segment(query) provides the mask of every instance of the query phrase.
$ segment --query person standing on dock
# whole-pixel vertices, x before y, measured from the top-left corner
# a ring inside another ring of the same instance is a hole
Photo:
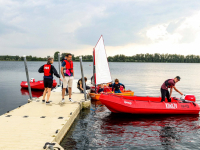
[[[73,63],[72,58],[72,54],[68,54],[70,53],[66,54],[66,60],[63,61],[61,69],[61,73],[63,77],[63,82],[62,97],[62,101],[63,103],[65,102],[64,95],[65,97],[65,92],[68,85],[69,101],[74,102],[71,97],[72,91],[72,87],[74,76]]]
[[[63,64],[64,60],[67,60],[66,54],[65,56],[61,61]],[[66,89],[66,95],[68,95],[68,86]],[[65,65],[63,70],[65,71],[66,70]],[[62,90],[63,88],[63,82],[62,84]]]
[[[38,72],[40,73],[44,73],[44,77],[43,80],[45,89],[44,90],[43,94],[43,98],[42,102],[45,103],[45,98],[47,93],[47,99],[46,104],[50,104],[49,100],[51,92],[51,90],[53,82],[53,74],[57,77],[62,81],[62,78],[61,80],[59,73],[58,75],[57,71],[53,65],[52,65],[54,61],[54,59],[50,57],[51,58],[48,58],[47,64],[44,65],[39,68]]]
[[[180,81],[181,78],[178,76],[173,79],[169,79],[164,82],[161,87],[161,99],[162,97],[161,102],[165,101],[165,97],[167,97],[168,102],[171,102],[171,97],[173,89],[180,94],[182,95],[184,94],[180,92],[175,86],[176,83]],[[170,92],[169,94],[168,88],[170,88]]]

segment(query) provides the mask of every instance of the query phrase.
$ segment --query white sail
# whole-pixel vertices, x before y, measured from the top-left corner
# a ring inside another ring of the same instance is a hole
[[[107,83],[112,81],[110,71],[106,52],[103,39],[103,36],[101,36],[97,44],[94,49],[95,49],[95,65],[96,81],[96,85],[104,83]]]

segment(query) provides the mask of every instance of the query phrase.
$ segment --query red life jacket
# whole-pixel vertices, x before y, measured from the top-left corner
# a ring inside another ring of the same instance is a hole
[[[44,76],[50,76],[51,75],[50,70],[51,72],[51,64],[45,64],[43,69],[44,71]]]
[[[66,69],[67,69],[71,72],[69,73],[73,73],[73,61],[70,61],[70,62],[66,60],[64,60],[66,64]]]

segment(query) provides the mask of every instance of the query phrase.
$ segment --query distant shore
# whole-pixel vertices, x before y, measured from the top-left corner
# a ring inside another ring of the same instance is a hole
[[[200,56],[198,55],[187,55],[187,56],[175,54],[160,54],[156,53],[154,54],[150,54],[146,53],[148,54],[138,54],[131,56],[120,55],[110,56],[108,58],[108,62],[134,62],[153,63],[200,63]],[[22,56],[11,56],[7,55],[5,56],[0,56],[0,61],[22,61],[24,60]],[[43,58],[41,57],[26,56],[27,61],[46,61],[49,56]],[[80,57],[82,57],[83,62],[93,62],[93,56],[91,55],[85,55]],[[72,55],[72,58],[74,62],[78,62],[80,56],[76,56]],[[58,53],[60,52],[55,52],[54,55],[54,60],[57,61],[58,59]],[[67,53],[63,53],[59,56],[61,56],[60,60],[62,60],[66,54]]]

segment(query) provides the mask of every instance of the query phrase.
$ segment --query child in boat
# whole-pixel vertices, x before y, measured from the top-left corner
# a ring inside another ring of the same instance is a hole
[[[115,82],[112,87],[112,92],[114,89],[114,93],[121,93],[120,88],[120,86],[124,86],[123,87],[125,91],[125,86],[123,84],[119,83],[119,80],[117,79],[115,79]]]
[[[52,65],[54,61],[54,59],[50,57],[49,59],[48,57],[48,61],[47,64],[44,65],[39,68],[38,72],[40,73],[44,73],[44,77],[43,80],[45,89],[44,90],[43,94],[43,98],[42,102],[45,103],[45,98],[47,93],[47,99],[46,104],[50,104],[49,100],[51,92],[52,85],[53,83],[53,74],[57,77],[62,81],[62,78],[61,80],[59,73],[58,75],[57,71],[53,65]]]
[[[98,93],[103,93],[104,91],[104,85],[102,83],[101,86],[99,88]]]

